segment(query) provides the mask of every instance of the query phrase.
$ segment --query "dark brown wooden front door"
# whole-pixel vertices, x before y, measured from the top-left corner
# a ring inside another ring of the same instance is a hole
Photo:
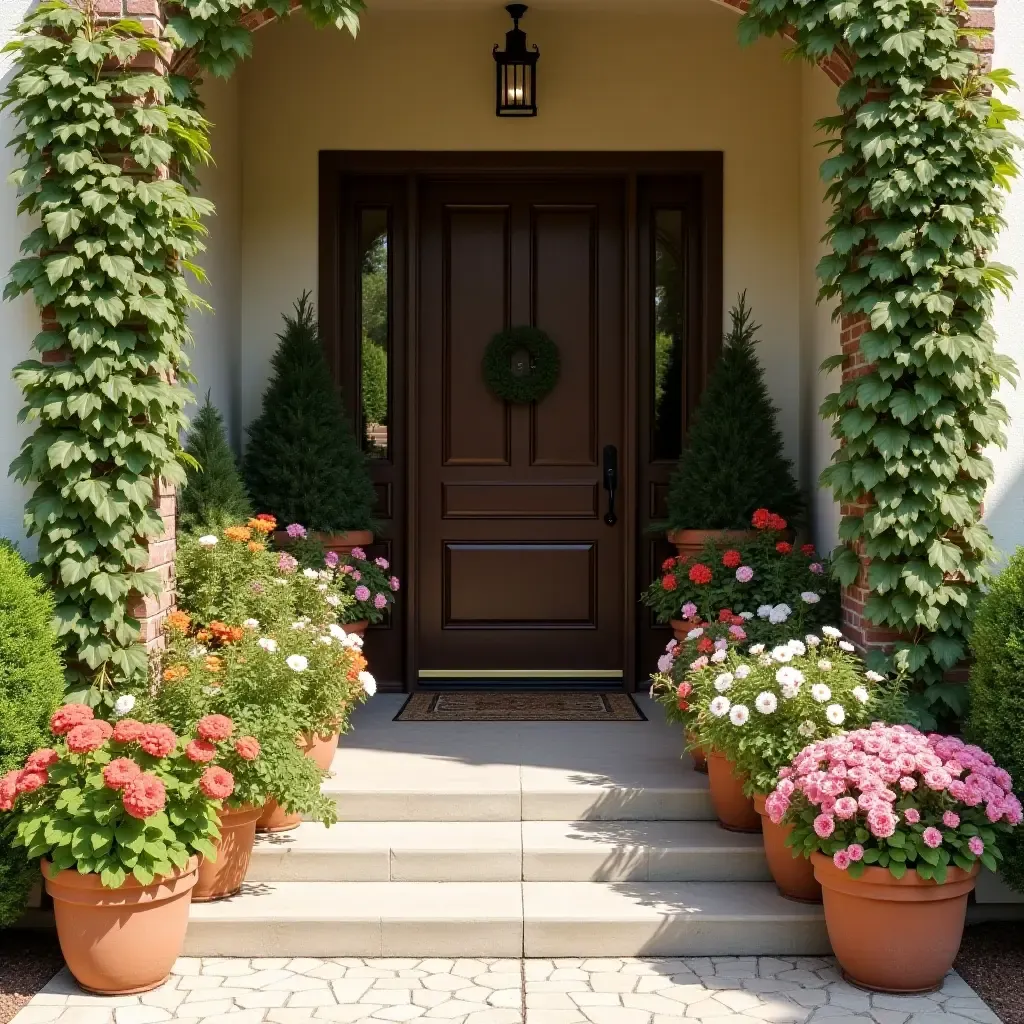
[[[602,477],[605,446],[616,446],[621,480],[629,454],[624,446],[624,182],[562,178],[550,180],[424,181],[420,193],[420,221],[417,439],[418,659],[421,677],[492,670],[592,674],[611,678],[626,669],[627,575],[623,503],[633,499],[619,487],[616,526],[604,523],[608,499]],[[562,370],[555,390],[534,406],[512,406],[489,393],[480,366],[489,339],[504,327],[529,323],[547,332],[559,347]]]

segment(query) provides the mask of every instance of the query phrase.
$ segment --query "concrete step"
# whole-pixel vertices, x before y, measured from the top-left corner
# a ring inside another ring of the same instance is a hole
[[[184,951],[185,955],[254,956],[544,956],[811,955],[829,950],[821,909],[784,901],[769,882],[640,883],[560,882],[386,882],[247,882],[240,895],[217,903],[193,905]]]
[[[309,822],[290,832],[258,837],[248,878],[255,882],[369,882],[668,881],[761,881],[769,878],[760,837],[731,834],[706,821],[424,822],[341,822],[329,828]]]

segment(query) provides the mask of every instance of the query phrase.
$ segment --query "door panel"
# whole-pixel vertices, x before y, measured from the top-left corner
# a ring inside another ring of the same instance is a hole
[[[421,672],[490,670],[622,672],[624,665],[625,622],[625,540],[622,525],[606,526],[599,454],[606,444],[623,449],[623,189],[620,181],[480,181],[425,181],[420,196],[418,469],[419,531],[418,647]],[[489,339],[504,327],[530,323],[549,333],[559,348],[563,371],[555,390],[534,407],[511,406],[488,392],[480,366]]]

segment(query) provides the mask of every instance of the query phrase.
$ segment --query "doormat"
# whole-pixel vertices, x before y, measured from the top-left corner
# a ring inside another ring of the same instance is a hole
[[[418,692],[411,695],[395,717],[394,721],[409,722],[504,721],[513,722],[570,721],[589,722],[621,722],[646,721],[646,717],[629,694],[620,692],[553,691],[549,692],[527,692],[511,690]]]

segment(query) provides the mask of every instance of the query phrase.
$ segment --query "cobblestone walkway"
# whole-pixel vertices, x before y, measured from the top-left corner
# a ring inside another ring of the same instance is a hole
[[[716,957],[708,958],[580,959],[444,959],[184,958],[178,961],[168,983],[144,995],[109,998],[89,995],[77,988],[67,971],[60,972],[14,1019],[13,1024],[230,1024],[310,1024],[321,1020],[344,1024],[401,1024],[421,1018],[446,1024],[525,1024],[548,1024],[683,1024],[683,1020],[732,1024],[999,1024],[999,1019],[960,977],[951,972],[940,992],[924,996],[870,995],[843,982],[830,959],[787,957]]]

